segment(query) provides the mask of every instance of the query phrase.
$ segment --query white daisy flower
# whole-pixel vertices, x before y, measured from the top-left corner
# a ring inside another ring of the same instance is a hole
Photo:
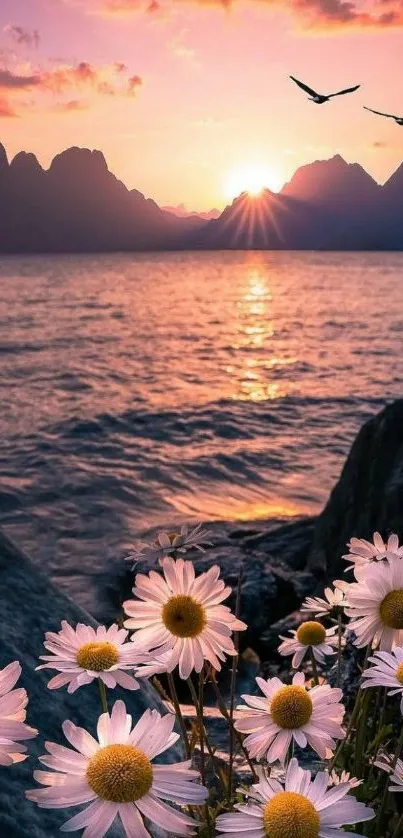
[[[403,647],[397,647],[391,652],[375,652],[374,656],[369,658],[369,662],[375,665],[365,670],[362,676],[365,681],[361,684],[362,688],[373,687],[385,687],[390,688],[387,694],[392,696],[401,693],[401,699],[400,710],[403,715]]]
[[[170,672],[171,670],[170,666],[172,658],[172,652],[171,651],[155,656],[152,654],[149,655],[149,661],[143,664],[136,669],[136,677],[149,679],[155,675],[164,674]]]
[[[280,639],[283,641],[278,648],[279,653],[283,656],[293,655],[292,662],[292,668],[297,669],[308,652],[311,650],[316,661],[320,663],[324,663],[326,655],[331,655],[336,654],[338,645],[337,628],[336,626],[326,629],[321,623],[314,621],[308,621],[302,623],[297,630],[290,631],[292,638],[286,638],[280,635]]]
[[[344,783],[328,790],[328,772],[319,772],[312,782],[311,772],[300,768],[296,759],[292,759],[288,768],[284,785],[268,776],[261,768],[258,769],[259,781],[249,792],[250,799],[248,803],[235,805],[236,812],[220,815],[217,819],[217,827],[220,834],[228,834],[233,838],[303,838],[334,838],[338,835],[353,838],[357,833],[343,831],[343,826],[370,820],[374,817],[374,811],[347,794],[351,788],[351,783]]]
[[[126,560],[135,562],[144,561],[156,561],[166,556],[178,553],[184,553],[189,549],[193,548],[205,553],[204,546],[212,546],[206,539],[210,536],[210,531],[203,529],[200,524],[190,530],[187,525],[183,525],[179,531],[160,531],[153,543],[143,542],[139,542],[135,545],[133,551],[126,558]]]
[[[204,787],[194,782],[199,776],[198,772],[190,769],[190,762],[162,765],[153,765],[152,760],[175,743],[179,737],[173,731],[175,717],[170,714],[162,717],[157,711],[146,710],[132,730],[132,717],[127,714],[125,704],[118,700],[110,713],[101,714],[97,728],[98,742],[86,730],[75,726],[71,721],[64,721],[63,732],[72,749],[53,743],[46,743],[47,754],[39,760],[53,771],[34,771],[34,778],[46,788],[27,791],[26,796],[42,808],[65,808],[83,804],[90,804],[60,827],[67,832],[84,829],[83,838],[102,838],[116,819],[120,818],[127,838],[148,838],[150,834],[144,825],[143,816],[152,823],[177,836],[195,835],[197,824],[193,819],[163,802],[168,801],[176,804],[198,806],[204,802],[208,793]]]
[[[27,750],[26,746],[21,744],[21,740],[31,739],[37,735],[38,731],[25,723],[28,698],[26,690],[22,688],[14,689],[22,671],[19,661],[15,661],[0,670],[0,765],[8,766],[26,759],[25,753]]]
[[[389,787],[389,791],[394,792],[403,792],[403,761],[398,758],[394,767],[392,765],[394,760],[393,757],[387,754],[383,754],[381,758],[375,762],[376,766],[390,775],[390,779],[392,783]]]
[[[373,542],[370,542],[365,539],[352,538],[347,545],[349,549],[349,553],[342,556],[342,558],[353,563],[347,569],[358,569],[372,562],[403,556],[403,546],[399,547],[399,542],[397,534],[391,534],[385,544],[379,532],[375,532],[373,536]]]
[[[318,617],[342,610],[345,604],[345,594],[348,588],[348,583],[341,580],[335,580],[333,584],[334,588],[326,587],[324,593],[324,599],[319,597],[307,597],[301,607],[301,611],[311,613]]]
[[[101,626],[95,628],[79,623],[75,629],[66,622],[62,620],[62,628],[58,633],[46,632],[44,646],[52,654],[39,657],[46,662],[36,669],[56,669],[60,672],[48,682],[49,689],[56,689],[68,684],[68,692],[73,693],[80,687],[91,683],[94,679],[99,678],[107,687],[112,688],[118,685],[126,689],[135,690],[139,688],[139,683],[131,674],[140,663],[148,660],[147,653],[139,653],[132,643],[126,642],[129,632],[114,625],[108,628]]]
[[[196,577],[192,562],[179,559],[166,558],[161,561],[164,577],[152,571],[147,575],[137,574],[133,594],[140,599],[126,601],[123,606],[128,618],[124,624],[126,628],[136,630],[132,640],[137,649],[155,650],[156,654],[172,652],[169,672],[179,664],[180,678],[187,679],[193,670],[200,672],[206,659],[216,670],[220,670],[226,655],[235,655],[236,651],[231,636],[232,632],[246,629],[246,625],[235,617],[227,606],[221,604],[232,592],[219,577],[220,570],[218,566],[212,566],[209,570]]]
[[[360,786],[364,781],[358,779],[354,777],[348,772],[344,770],[339,774],[334,770],[330,772],[329,779],[329,786],[336,786],[340,784],[349,783],[351,789]]]
[[[346,613],[351,619],[348,628],[356,634],[355,645],[361,648],[371,643],[373,648],[379,647],[381,651],[389,651],[397,646],[403,646],[403,562],[396,556],[383,563],[378,563],[367,565],[365,575],[358,581],[350,584],[346,597],[347,602]]]
[[[244,743],[251,757],[260,760],[265,756],[269,764],[278,761],[284,763],[289,747],[294,740],[302,749],[309,745],[323,759],[330,758],[335,747],[335,740],[344,738],[345,732],[341,726],[345,709],[340,702],[342,691],[328,685],[316,686],[307,691],[304,673],[295,673],[292,685],[286,685],[277,677],[266,680],[259,677],[255,679],[265,697],[245,695],[242,696],[248,706],[241,705],[236,709],[249,712],[235,722],[235,726],[238,731],[249,734]]]

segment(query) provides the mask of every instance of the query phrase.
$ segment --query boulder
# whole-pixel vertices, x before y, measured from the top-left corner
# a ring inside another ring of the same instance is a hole
[[[374,531],[379,531],[384,538],[393,532],[403,537],[403,399],[390,404],[361,428],[354,442],[339,479],[323,511],[317,519],[306,568],[327,582],[342,576],[347,564],[341,557],[347,552],[346,545],[352,536],[371,540]]]
[[[44,752],[44,741],[65,742],[60,726],[66,718],[94,733],[100,711],[98,691],[95,683],[81,689],[73,695],[68,694],[66,688],[50,692],[46,687],[51,675],[44,670],[35,673],[39,655],[43,653],[44,633],[49,630],[59,630],[62,618],[74,625],[78,622],[96,625],[92,618],[77,607],[31,564],[30,560],[8,539],[0,533],[0,668],[18,658],[24,670],[19,685],[26,688],[29,698],[27,722],[40,731],[38,737],[28,741],[29,757],[25,762],[9,767],[0,767],[0,835],[6,838],[46,838],[57,835],[61,824],[71,815],[80,810],[44,810],[25,799],[24,791],[35,786],[32,777],[33,770],[40,767],[36,757]],[[132,692],[117,689],[108,693],[109,703],[122,697],[135,720],[149,707],[155,707],[164,714],[165,710],[153,688],[145,682],[138,691]],[[179,750],[172,748],[168,753],[167,760],[180,759]],[[113,838],[122,834],[117,827],[107,835]]]

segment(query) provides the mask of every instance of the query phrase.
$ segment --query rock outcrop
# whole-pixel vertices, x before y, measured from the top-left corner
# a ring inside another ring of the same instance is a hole
[[[0,767],[0,835],[4,838],[47,838],[59,834],[60,825],[71,815],[78,811],[40,809],[25,799],[25,790],[36,786],[32,778],[32,771],[40,767],[36,757],[44,751],[44,740],[63,742],[62,723],[67,718],[95,733],[95,724],[100,712],[97,686],[93,684],[70,696],[65,688],[50,692],[46,687],[50,676],[45,671],[35,672],[39,655],[43,653],[44,632],[59,630],[61,619],[66,619],[72,624],[83,622],[94,625],[94,621],[57,590],[6,537],[0,534],[0,668],[17,659],[21,662],[23,673],[19,686],[25,687],[29,696],[27,722],[39,730],[39,736],[28,742],[29,757],[26,761],[7,768]],[[147,707],[157,707],[161,712],[165,712],[153,688],[146,683],[136,692],[117,690],[109,692],[109,698],[123,698],[134,719],[138,718]],[[169,751],[168,759],[178,758],[178,751],[174,747]],[[117,827],[110,837],[121,836]]]
[[[316,521],[312,545],[309,555],[307,568],[327,580],[338,579],[345,569],[347,563],[340,557],[347,552],[346,545],[352,536],[370,539],[377,529],[384,538],[392,532],[403,538],[403,399],[393,402],[363,426],[357,436],[338,481],[323,511]]]

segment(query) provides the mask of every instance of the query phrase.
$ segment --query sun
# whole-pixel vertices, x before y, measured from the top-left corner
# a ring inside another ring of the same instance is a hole
[[[280,176],[275,169],[259,164],[253,164],[230,171],[227,176],[225,184],[225,198],[232,200],[244,192],[256,197],[266,188],[275,191],[279,191],[282,185]]]

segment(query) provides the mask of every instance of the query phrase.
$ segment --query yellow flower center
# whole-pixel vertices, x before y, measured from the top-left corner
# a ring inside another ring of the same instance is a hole
[[[320,826],[320,816],[312,803],[301,794],[293,792],[278,792],[265,806],[263,816],[263,823],[266,835],[270,838],[318,838]]]
[[[167,603],[163,606],[162,613],[162,619],[166,627],[175,636],[185,638],[192,638],[198,636],[204,628],[207,623],[205,609],[198,602],[188,595],[177,595],[170,598]]]
[[[311,717],[313,710],[312,700],[304,687],[297,685],[286,685],[281,688],[273,697],[270,704],[270,712],[273,720],[279,727],[291,730],[299,728],[308,723]]]
[[[396,671],[396,677],[398,682],[403,685],[403,663],[401,663],[398,667]]]
[[[114,645],[108,642],[88,642],[79,648],[76,657],[76,661],[79,667],[96,672],[106,671],[119,662],[119,656],[118,651]]]
[[[302,623],[297,632],[297,639],[302,645],[311,646],[316,646],[324,642],[326,638],[326,631],[322,624],[316,621],[309,621]]]
[[[388,627],[394,629],[403,629],[403,589],[398,589],[387,594],[381,603],[380,608],[380,616],[384,624]]]
[[[147,756],[139,749],[131,745],[114,744],[102,748],[90,759],[86,774],[87,780],[91,788],[99,798],[116,803],[125,803],[137,801],[148,793],[152,785],[153,779],[153,773],[152,766]]]

